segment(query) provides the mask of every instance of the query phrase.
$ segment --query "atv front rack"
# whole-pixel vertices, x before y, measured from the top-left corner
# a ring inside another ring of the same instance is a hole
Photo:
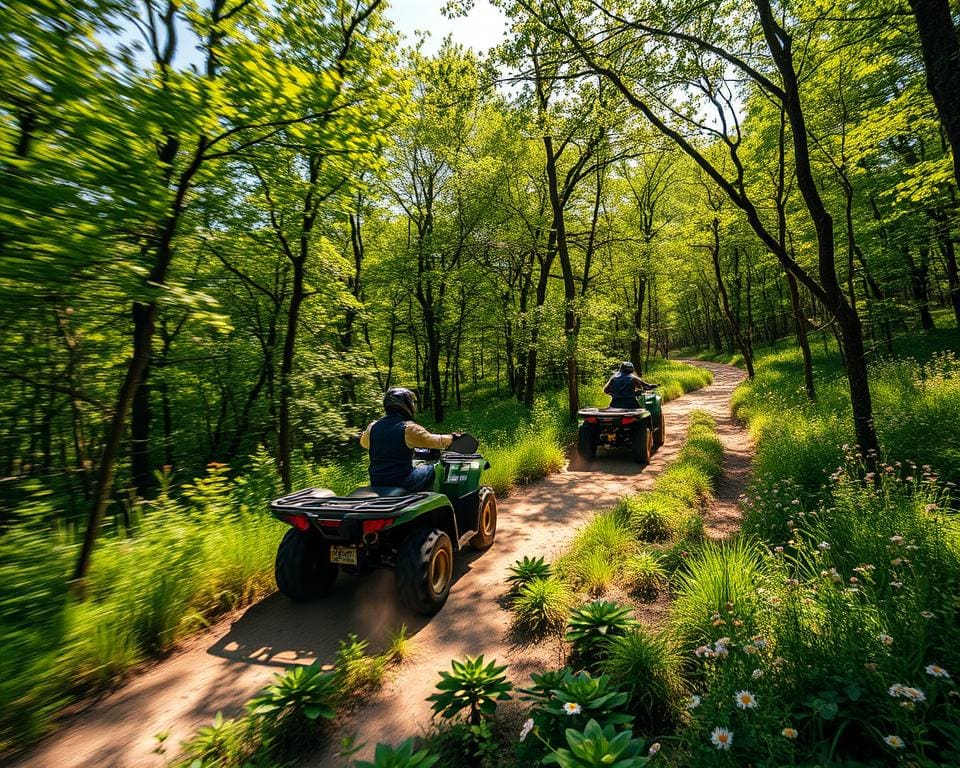
[[[308,488],[270,502],[270,508],[273,512],[282,513],[316,514],[343,513],[356,513],[386,515],[395,515],[420,502],[430,494],[422,492],[402,496],[346,497],[317,493],[325,489]]]

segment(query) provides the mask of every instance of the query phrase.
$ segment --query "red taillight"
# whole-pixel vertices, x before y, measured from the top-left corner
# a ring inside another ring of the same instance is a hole
[[[392,523],[392,519],[389,518],[385,519],[372,519],[364,520],[362,524],[363,533],[364,535],[377,532],[383,529]]]
[[[597,418],[593,416],[588,416],[584,418],[584,422],[593,424],[597,423]]]
[[[624,417],[622,420],[622,425],[627,425],[632,423],[637,420],[633,417]]]
[[[304,515],[284,515],[282,519],[294,527],[301,531],[307,531],[310,527],[310,522]]]

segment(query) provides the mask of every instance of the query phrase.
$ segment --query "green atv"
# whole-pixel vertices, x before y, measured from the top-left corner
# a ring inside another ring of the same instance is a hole
[[[642,464],[648,463],[656,449],[662,445],[665,439],[665,420],[662,408],[662,396],[653,390],[642,393],[642,407],[633,409],[615,408],[585,408],[578,411],[578,453],[586,462],[595,459],[598,447],[629,447],[636,462]]]
[[[436,469],[433,490],[413,493],[401,487],[363,486],[342,497],[325,488],[307,488],[271,502],[270,508],[273,515],[291,526],[281,541],[275,561],[275,575],[279,592],[296,601],[315,599],[331,592],[339,571],[362,573],[378,568],[394,568],[400,600],[412,611],[423,614],[437,613],[447,600],[454,574],[454,552],[465,549],[486,550],[493,544],[497,525],[497,503],[493,489],[480,485],[481,474],[490,464],[476,451],[480,443],[470,435],[462,435],[446,451],[416,449],[414,464],[433,463]]]

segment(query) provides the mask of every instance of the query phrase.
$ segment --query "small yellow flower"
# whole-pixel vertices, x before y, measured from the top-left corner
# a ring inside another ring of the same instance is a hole
[[[789,727],[785,727],[781,732],[782,736],[788,739],[797,739],[798,735],[798,731],[796,729]]]
[[[567,702],[563,704],[563,708],[566,714],[571,716],[580,714],[582,712],[582,708],[579,704],[572,702]]]

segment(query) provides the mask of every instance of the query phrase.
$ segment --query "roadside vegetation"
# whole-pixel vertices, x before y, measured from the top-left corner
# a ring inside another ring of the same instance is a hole
[[[743,532],[724,542],[703,542],[687,510],[695,510],[718,476],[711,472],[719,446],[710,440],[709,424],[695,415],[686,447],[649,492],[625,499],[613,510],[601,511],[578,534],[569,550],[551,564],[531,554],[512,568],[510,596],[519,631],[562,641],[569,667],[546,672],[512,693],[523,701],[523,714],[489,722],[486,745],[451,757],[447,726],[423,743],[440,765],[537,765],[547,758],[563,766],[642,765],[651,760],[671,766],[954,765],[960,761],[960,692],[955,681],[960,667],[960,530],[956,510],[954,413],[960,398],[956,360],[941,347],[944,336],[901,339],[916,358],[878,360],[877,410],[890,409],[891,423],[878,429],[883,440],[890,440],[890,456],[867,456],[852,443],[850,427],[830,404],[831,393],[842,391],[835,349],[817,355],[818,403],[807,405],[796,351],[758,352],[755,379],[744,383],[734,398],[756,441],[756,476],[743,504]],[[650,593],[631,589],[629,564],[639,555],[650,557],[645,568],[671,601],[666,618],[654,629],[639,623],[636,612]],[[909,458],[922,450],[925,462]]]

